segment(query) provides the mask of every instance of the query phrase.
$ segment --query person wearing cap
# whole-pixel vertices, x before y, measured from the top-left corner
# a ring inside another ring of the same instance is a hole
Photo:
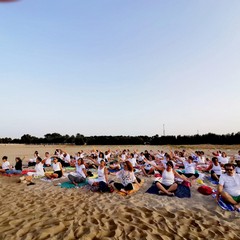
[[[217,195],[217,200],[219,200],[219,198],[221,195],[223,199],[227,202],[233,205],[235,209],[240,209],[240,175],[235,173],[234,165],[229,163],[228,163],[224,165],[224,170],[225,168],[226,173],[221,175],[219,181]]]

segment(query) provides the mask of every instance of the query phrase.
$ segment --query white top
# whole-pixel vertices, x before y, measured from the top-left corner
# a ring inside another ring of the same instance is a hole
[[[59,171],[61,171],[60,164],[60,162],[56,162],[58,163],[53,163],[53,170],[54,172]]]
[[[239,196],[240,194],[240,176],[239,174],[235,174],[232,176],[230,176],[226,174],[222,174],[219,180],[219,185],[221,185],[223,186],[223,190],[225,191],[232,196]]]
[[[98,157],[97,161],[99,165],[101,161],[104,160],[104,162],[105,162],[104,158],[102,158]]]
[[[216,175],[221,175],[222,174],[222,170],[220,164],[217,165],[219,166],[217,166],[213,164],[213,166],[211,170],[213,170]]]
[[[225,157],[219,156],[221,157],[216,157],[218,158],[218,162],[224,165],[225,164],[229,162],[229,157]]]
[[[45,158],[45,164],[47,165],[51,165],[51,158],[47,158],[46,160]]]
[[[85,165],[83,164],[81,164],[80,167],[77,163],[76,165],[76,171],[78,176],[80,176],[84,178],[86,178],[86,176],[84,172],[83,173],[83,169],[85,169]]]
[[[70,163],[71,159],[69,154],[66,154],[66,155],[63,159],[64,162],[66,163]]]
[[[128,162],[132,162],[131,163],[134,168],[136,165],[136,158],[132,158],[128,159],[130,161]]]
[[[106,183],[106,180],[104,172],[105,167],[104,167],[101,169],[99,165],[98,170],[98,180],[99,182],[102,181]]]
[[[10,163],[7,161],[6,161],[2,163],[2,169],[4,169],[5,170],[10,168]]]
[[[240,160],[240,155],[238,154],[235,155],[235,160]]]
[[[199,157],[198,158],[198,163],[201,164],[205,164],[206,160],[207,159],[203,156]]]
[[[149,170],[153,167],[151,166],[156,166],[156,165],[155,161],[151,161],[152,165],[148,163],[146,163],[144,164],[144,168],[147,170]]]
[[[40,176],[44,176],[45,174],[43,167],[43,165],[41,162],[35,165],[35,167],[36,174],[33,175]]]
[[[187,174],[195,174],[195,171],[196,163],[190,163],[187,161],[186,161],[182,164],[184,164],[185,172]]]
[[[136,176],[135,178],[134,172],[127,171],[123,169],[124,170],[119,171],[116,175],[119,179],[121,179],[122,184],[125,186],[136,181]]]
[[[169,186],[173,184],[174,182],[174,174],[172,170],[168,172],[167,170],[164,170],[162,174],[162,184],[167,185],[165,186]]]

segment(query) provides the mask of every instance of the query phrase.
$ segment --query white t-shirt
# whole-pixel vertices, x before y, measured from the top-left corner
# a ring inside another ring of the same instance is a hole
[[[196,163],[190,163],[187,161],[186,161],[182,164],[184,164],[185,172],[187,174],[195,174],[195,171]]]
[[[136,159],[134,158],[129,158],[131,159],[128,159],[130,163],[131,161],[132,166],[135,167],[136,165]]]
[[[36,173],[34,173],[34,175],[39,176],[44,176],[45,174],[43,167],[43,165],[40,161],[39,163],[35,165],[35,169]]]
[[[4,169],[5,170],[10,168],[10,163],[7,161],[6,161],[2,163],[2,169]]]
[[[51,165],[51,158],[47,158],[46,160],[45,158],[45,164],[47,165]]]
[[[222,174],[219,180],[219,184],[223,186],[223,190],[225,191],[232,196],[240,196],[240,176],[239,174],[235,174],[232,176],[230,176],[226,174]]]
[[[229,161],[229,157],[223,157],[219,156],[221,157],[216,157],[218,158],[218,162],[224,165],[225,163],[226,165]]]
[[[86,178],[86,176],[84,172],[83,173],[83,169],[85,169],[85,165],[83,164],[79,166],[80,165],[76,164],[76,169],[77,175],[82,177],[85,178]]]
[[[155,161],[151,161],[151,164],[147,163],[144,164],[144,167],[146,170],[150,170],[153,166],[156,166],[156,164]],[[152,165],[151,165],[152,164]]]
[[[136,181],[136,176],[135,178],[134,172],[127,171],[123,169],[124,170],[119,171],[116,175],[119,179],[121,179],[122,184],[125,186]]]
[[[71,159],[69,154],[67,154],[63,159],[64,162],[66,163],[70,163]]]

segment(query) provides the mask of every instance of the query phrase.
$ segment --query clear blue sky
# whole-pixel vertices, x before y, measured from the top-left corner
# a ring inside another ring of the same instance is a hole
[[[210,132],[222,134],[240,131],[240,1],[196,1],[164,1],[154,0],[150,1],[96,0],[88,1],[70,0],[21,0],[13,3],[0,3],[0,107],[1,114],[0,123],[0,137],[20,137],[26,133],[40,137],[47,133],[58,132],[62,134],[107,135],[161,135],[164,123],[167,135],[202,134]]]

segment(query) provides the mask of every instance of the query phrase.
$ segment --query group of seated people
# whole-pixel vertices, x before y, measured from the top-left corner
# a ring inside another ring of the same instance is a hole
[[[135,174],[141,172],[145,176],[150,176],[156,173],[161,174],[162,180],[154,182],[159,190],[159,194],[165,194],[169,196],[173,195],[178,186],[175,180],[177,178],[189,182],[199,177],[199,173],[195,170],[197,166],[202,166],[202,171],[211,173],[211,178],[219,183],[217,197],[222,196],[228,202],[239,208],[240,198],[240,152],[231,160],[225,152],[218,151],[212,153],[213,156],[211,160],[205,157],[203,151],[172,151],[166,152],[160,151],[154,152],[145,150],[145,152],[138,153],[138,151],[131,152],[128,150],[119,151],[121,150],[112,151],[109,149],[104,153],[97,150],[93,150],[89,152],[80,151],[73,157],[68,153],[60,149],[56,149],[55,153],[51,156],[47,151],[43,160],[35,150],[34,154],[34,158],[29,160],[28,166],[34,166],[36,172],[28,172],[28,177],[40,177],[44,176],[50,179],[55,178],[61,178],[63,175],[63,167],[75,166],[76,172],[68,175],[69,180],[77,187],[80,182],[85,182],[88,177],[92,175],[88,170],[90,167],[97,168],[98,179],[88,179],[88,183],[93,186],[98,186],[101,192],[112,192],[112,185],[121,192],[126,193],[134,188],[133,184],[139,185],[141,181]],[[2,159],[3,163],[0,172],[10,174],[19,174],[22,170],[22,161],[18,156],[16,160],[15,168],[11,167],[6,155]],[[114,171],[116,176],[120,179],[120,182],[109,181],[109,174]],[[51,167],[54,172],[50,173],[45,171],[45,167]],[[236,164],[229,163],[234,160]]]

